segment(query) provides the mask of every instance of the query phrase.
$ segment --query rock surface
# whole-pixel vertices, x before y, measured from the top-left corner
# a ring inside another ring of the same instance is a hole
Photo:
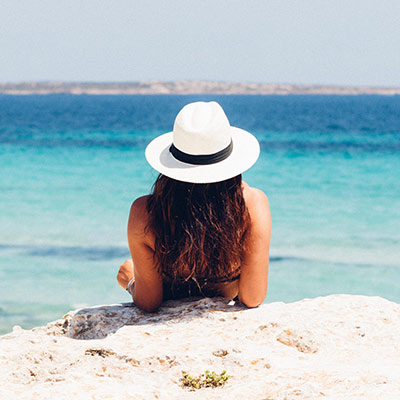
[[[168,302],[155,314],[143,313],[131,304],[93,307],[70,312],[62,319],[41,327],[26,331],[16,326],[12,333],[0,337],[0,399],[154,399],[371,399],[400,399],[400,305],[378,297],[333,295],[288,304],[280,303],[265,304],[256,309],[248,309],[223,299],[205,299],[188,302]],[[190,391],[181,386],[182,370],[197,376],[207,370],[219,372],[225,369],[230,377],[225,386],[220,388],[207,388]]]

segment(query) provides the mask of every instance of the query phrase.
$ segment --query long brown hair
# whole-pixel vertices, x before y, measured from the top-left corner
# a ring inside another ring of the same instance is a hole
[[[160,174],[154,184],[152,193],[147,201],[147,210],[149,214],[149,227],[155,236],[155,252],[154,257],[160,272],[167,276],[174,282],[178,280],[188,281],[191,277],[196,281],[203,279],[213,279],[226,276],[235,268],[239,267],[243,258],[250,224],[250,219],[243,195],[241,175],[221,182],[204,184],[196,184],[178,181]]]

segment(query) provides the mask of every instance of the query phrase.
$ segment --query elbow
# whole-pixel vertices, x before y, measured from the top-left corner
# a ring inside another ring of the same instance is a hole
[[[240,292],[238,297],[240,302],[249,308],[255,308],[262,304],[265,299],[266,295],[261,296],[247,295],[241,295]]]
[[[156,305],[158,306],[152,306],[138,307],[142,310],[148,313],[154,313],[159,310],[160,305]]]
[[[157,311],[161,305],[162,301],[157,299],[158,300],[151,301],[147,299],[146,301],[142,301],[144,300],[137,297],[139,296],[134,296],[133,299],[135,305],[143,311],[150,313],[153,313]]]
[[[141,281],[136,281],[135,287],[133,291],[132,299],[135,305],[143,311],[150,313],[154,313],[158,310],[162,303],[163,299],[162,291],[156,290],[151,290],[152,288],[147,287],[142,284],[141,285]]]
[[[143,311],[144,311],[148,313],[152,313],[156,312],[159,308],[161,304],[162,303],[152,304],[142,304],[135,302],[135,305]]]
[[[248,308],[255,308],[259,306],[262,302],[263,301],[249,301],[246,299],[242,299],[239,297],[240,302],[243,304]]]

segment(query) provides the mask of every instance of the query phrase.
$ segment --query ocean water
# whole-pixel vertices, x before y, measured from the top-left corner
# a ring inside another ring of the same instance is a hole
[[[126,223],[131,202],[137,197],[148,193],[157,174],[145,163],[144,148],[151,139],[171,129],[176,114],[185,103],[200,100],[217,100],[224,108],[232,124],[255,133],[263,149],[257,164],[243,176],[248,183],[265,191],[269,197],[273,222],[269,286],[266,302],[295,300],[336,293],[375,295],[400,302],[400,97],[370,96],[93,96],[81,95],[11,96],[1,95],[0,100],[0,333],[6,333],[16,324],[28,328],[56,319],[69,310],[81,306],[130,301],[127,293],[118,286],[115,279],[119,266],[129,255],[126,240]]]

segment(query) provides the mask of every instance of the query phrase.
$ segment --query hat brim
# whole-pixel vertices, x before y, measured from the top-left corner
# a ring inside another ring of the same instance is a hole
[[[205,165],[195,165],[182,162],[174,158],[169,149],[173,140],[173,133],[171,132],[161,135],[150,142],[146,148],[145,155],[147,160],[152,167],[159,172],[164,175],[179,181],[194,183],[211,183],[218,182],[229,179],[242,173],[248,169],[255,163],[259,156],[260,148],[258,141],[251,133],[236,127],[231,127],[231,136],[233,144],[232,153],[224,160],[217,163]]]

